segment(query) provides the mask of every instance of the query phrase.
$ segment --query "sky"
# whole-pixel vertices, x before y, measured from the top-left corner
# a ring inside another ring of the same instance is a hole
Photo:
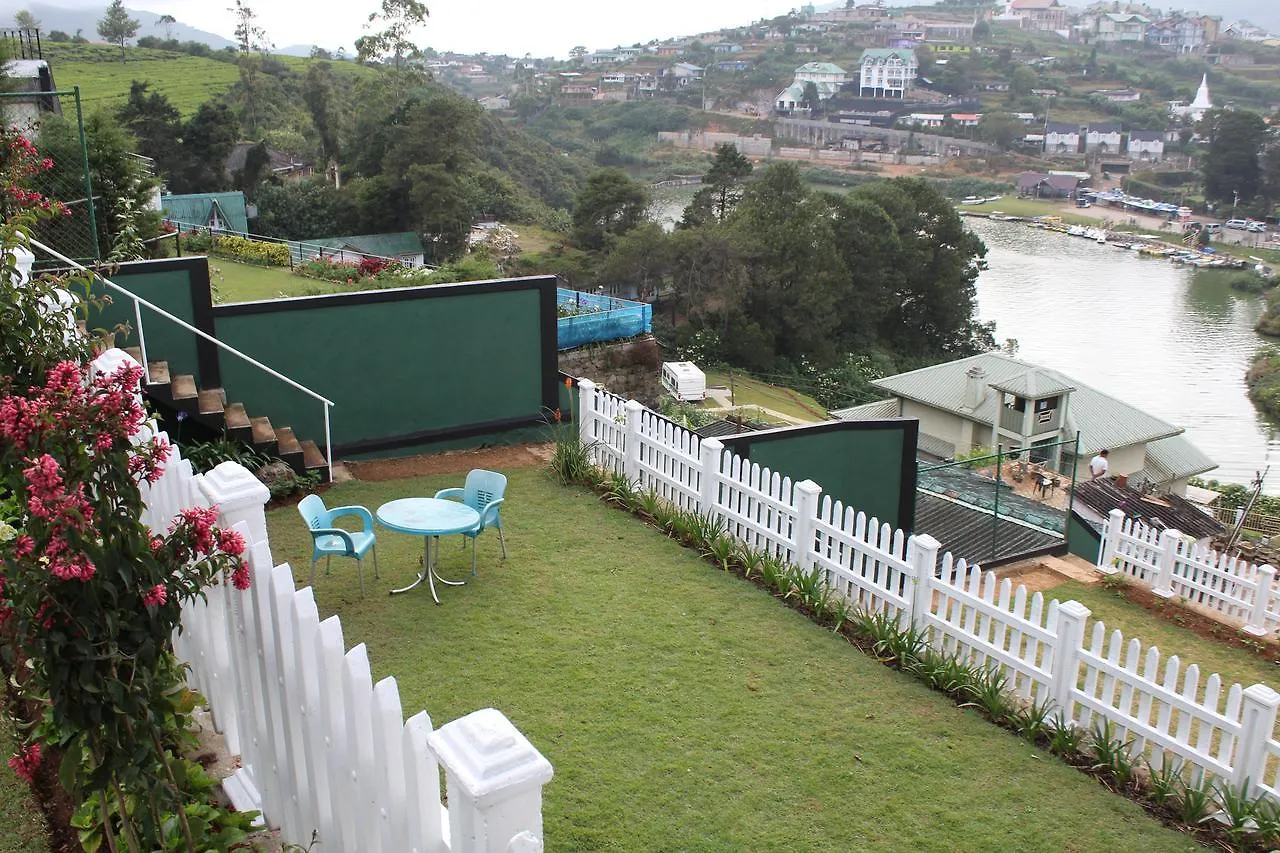
[[[582,0],[450,0],[427,2],[430,16],[416,42],[436,49],[497,54],[567,57],[569,50],[578,44],[592,50],[745,24],[762,17],[772,17],[788,12],[787,0],[647,0],[643,3],[601,3]],[[331,50],[341,46],[350,52],[370,13],[381,5],[373,0],[249,0],[261,25],[277,48],[297,44],[316,44]],[[232,38],[234,27],[229,0],[126,0],[126,7],[166,14],[201,29]]]

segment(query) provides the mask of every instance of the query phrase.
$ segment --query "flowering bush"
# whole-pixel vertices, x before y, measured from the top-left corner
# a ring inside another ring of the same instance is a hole
[[[67,281],[18,282],[13,247],[24,243],[29,218],[0,224],[0,533],[0,658],[25,708],[39,708],[31,739],[9,763],[15,772],[30,780],[51,751],[61,756],[57,777],[82,807],[77,824],[84,838],[113,849],[224,849],[208,839],[238,840],[248,828],[246,817],[217,812],[195,821],[191,803],[204,783],[201,769],[176,757],[191,708],[170,643],[183,604],[198,598],[208,585],[225,581],[243,589],[249,582],[241,536],[216,526],[216,509],[189,509],[158,535],[142,524],[140,482],[157,480],[171,449],[147,430],[139,390],[143,370],[132,362],[104,375],[93,375],[86,342],[73,333],[65,310]],[[86,313],[94,306],[83,299],[79,304]]]

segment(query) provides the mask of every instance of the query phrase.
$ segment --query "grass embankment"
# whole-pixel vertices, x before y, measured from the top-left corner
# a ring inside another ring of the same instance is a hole
[[[125,50],[126,62],[121,62],[119,48],[105,45],[46,43],[42,46],[53,67],[55,81],[60,89],[68,90],[77,84],[81,89],[81,100],[87,113],[99,108],[113,108],[126,101],[132,80],[148,82],[151,92],[163,93],[179,111],[184,119],[191,117],[202,103],[227,91],[240,77],[235,62],[170,51],[131,47]],[[317,61],[301,57],[271,56],[269,61],[278,63],[304,74],[309,63]],[[335,62],[329,64],[338,75],[355,76],[373,72],[353,63]]]
[[[1246,687],[1256,683],[1266,683],[1274,689],[1280,689],[1280,681],[1275,665],[1246,650],[1207,640],[1179,623],[1183,616],[1176,599],[1171,601],[1163,614],[1156,614],[1126,600],[1120,591],[1110,590],[1099,584],[1090,585],[1070,582],[1054,588],[1046,594],[1061,601],[1077,600],[1090,609],[1092,614],[1085,636],[1089,637],[1094,621],[1102,621],[1109,631],[1119,629],[1127,639],[1139,638],[1145,650],[1153,646],[1160,648],[1162,661],[1176,654],[1185,665],[1194,663],[1199,666],[1202,682],[1211,673],[1218,672],[1226,684],[1239,683]],[[1224,636],[1235,632],[1225,624],[1222,629]]]
[[[1026,217],[1055,216],[1070,224],[1097,225],[1098,220],[1074,213],[1074,206],[1042,200],[1018,198],[1014,196],[1007,196],[996,201],[977,205],[956,204],[957,210],[986,214],[999,212],[1006,215]]]
[[[407,714],[427,707],[438,725],[483,707],[499,707],[552,763],[557,775],[544,791],[545,832],[551,847],[567,850],[753,850],[862,851],[1197,850],[1196,843],[1148,818],[1137,805],[901,673],[888,669],[824,628],[583,490],[558,487],[539,468],[511,471],[504,518],[511,558],[500,563],[496,536],[481,537],[479,578],[445,591],[437,608],[424,590],[389,599],[385,591],[406,582],[416,570],[421,540],[379,530],[381,576],[361,598],[353,565],[337,560],[332,576],[319,576],[316,593],[323,616],[340,612],[347,644],[368,643],[375,679],[395,675]],[[379,504],[461,483],[462,474],[377,483],[345,482],[325,496],[329,504]],[[294,508],[280,508],[267,516],[274,559],[292,563],[305,584],[311,542]],[[452,537],[441,548],[445,576],[467,573],[470,557]]]
[[[733,403],[735,407],[752,407],[772,410],[807,422],[817,422],[829,419],[825,408],[811,397],[794,390],[777,386],[737,373],[731,375],[725,372],[709,371],[706,375],[707,386],[733,388]],[[715,406],[714,401],[709,401],[708,405]]]
[[[0,853],[50,853],[43,815],[28,785],[20,779],[7,767],[0,765]],[[0,758],[5,760],[16,752],[18,743],[8,719],[0,719]]]

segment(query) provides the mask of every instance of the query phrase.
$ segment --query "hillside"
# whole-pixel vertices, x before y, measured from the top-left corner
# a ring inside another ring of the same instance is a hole
[[[59,5],[43,3],[27,3],[20,0],[4,0],[0,5],[0,18],[5,26],[10,26],[14,15],[18,10],[27,9],[40,21],[42,32],[47,33],[56,29],[73,35],[80,31],[85,38],[96,39],[96,28],[98,20],[102,18],[105,1],[86,8],[69,8]],[[126,4],[130,16],[140,22],[138,37],[150,36],[171,37],[181,41],[194,41],[206,44],[215,50],[234,46],[234,42],[225,37],[178,22],[166,28],[157,23],[161,15],[153,12],[131,8]]]
[[[193,114],[200,104],[223,93],[239,79],[238,69],[232,62],[168,51],[134,47],[126,48],[126,62],[119,62],[119,48],[97,44],[46,43],[44,53],[51,64],[56,84],[64,89],[80,85],[86,112],[119,104],[127,98],[130,84],[134,79],[149,83],[151,91],[165,94],[185,118]],[[332,62],[336,74],[365,75],[373,72],[352,63]],[[302,57],[272,56],[273,60],[296,70],[304,70],[311,60]]]

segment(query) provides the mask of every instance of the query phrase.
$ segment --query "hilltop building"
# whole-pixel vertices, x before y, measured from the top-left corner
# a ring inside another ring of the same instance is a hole
[[[807,83],[814,83],[820,101],[830,100],[849,79],[847,72],[839,66],[828,62],[808,62],[795,69],[792,83],[775,97],[775,108],[780,112],[790,113],[798,108],[805,109],[804,94]]]
[[[868,49],[863,52],[860,65],[860,97],[904,98],[906,93],[914,84],[918,76],[919,64],[913,50],[902,48]]]
[[[1067,27],[1068,9],[1057,0],[1011,0],[1006,15],[1020,19],[1021,29],[1040,31],[1065,31]]]

